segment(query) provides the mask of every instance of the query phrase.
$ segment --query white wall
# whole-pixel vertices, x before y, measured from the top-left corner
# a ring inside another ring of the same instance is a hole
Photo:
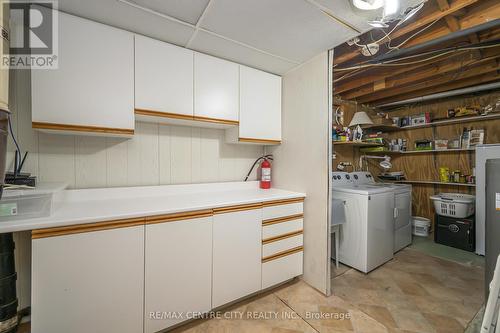
[[[27,150],[29,154],[23,170],[37,176],[39,181],[60,181],[68,183],[70,188],[110,187],[123,186],[171,184],[234,181],[242,181],[255,159],[263,155],[263,147],[251,145],[231,145],[224,142],[224,130],[161,125],[148,123],[136,123],[136,135],[131,139],[79,136],[42,133],[31,128],[30,71],[13,70],[10,74],[10,102],[14,131],[23,152]],[[14,234],[16,242],[16,267],[18,274],[18,296],[20,309],[30,306],[31,274],[31,236],[29,231]],[[8,170],[12,170],[15,147],[9,138],[8,155]],[[250,180],[256,180],[255,170]]]
[[[273,182],[275,186],[306,193],[307,195],[304,206],[304,280],[313,287],[325,294],[329,294],[330,284],[329,232],[328,214],[329,200],[329,172],[331,155],[329,145],[331,136],[329,97],[328,53],[324,52],[301,66],[287,73],[283,79],[282,145],[268,149],[275,157],[273,168]]]

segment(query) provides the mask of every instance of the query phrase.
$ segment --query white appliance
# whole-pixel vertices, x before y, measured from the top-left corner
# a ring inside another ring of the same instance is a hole
[[[381,183],[376,183],[371,173],[367,172],[354,172],[350,174],[353,182],[359,184],[370,184],[389,188],[393,190],[395,195],[395,208],[394,229],[395,233],[394,244],[394,253],[398,252],[412,243],[412,226],[411,222],[412,210],[412,186],[407,184]]]
[[[500,144],[491,144],[487,145],[480,145],[476,147],[476,162],[475,166],[476,170],[476,240],[476,253],[480,255],[485,255],[485,248],[486,204],[486,164],[487,160],[500,158]]]
[[[337,199],[345,202],[345,224],[341,226],[339,252],[340,262],[365,273],[369,272],[393,258],[394,248],[394,191],[388,188],[367,184],[354,184],[350,174],[343,172],[333,172],[332,177],[332,199]]]

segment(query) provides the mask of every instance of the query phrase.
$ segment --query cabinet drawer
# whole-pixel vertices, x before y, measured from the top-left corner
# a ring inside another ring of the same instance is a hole
[[[265,258],[276,254],[282,252],[293,249],[299,247],[303,245],[303,234],[301,233],[286,238],[266,243],[263,244],[262,257]]]
[[[296,219],[287,221],[268,225],[263,225],[262,232],[262,239],[264,240],[275,237],[281,236],[292,232],[299,231],[303,229],[303,217],[299,217]]]
[[[303,253],[304,252],[300,251],[277,259],[262,263],[262,288],[265,289],[300,275],[302,275],[303,271]]]
[[[264,202],[263,213],[263,220],[267,220],[277,218],[294,215],[301,214],[303,213],[303,202],[295,202],[291,203],[279,205],[266,206]]]

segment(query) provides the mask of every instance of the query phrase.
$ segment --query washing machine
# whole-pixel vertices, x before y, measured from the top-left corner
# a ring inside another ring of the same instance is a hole
[[[364,184],[373,185],[390,188],[394,190],[395,197],[395,201],[394,236],[395,236],[394,243],[394,253],[398,252],[412,243],[412,227],[411,223],[412,209],[412,186],[408,184],[382,183],[376,182],[371,173],[367,172],[354,172],[350,174],[353,183],[358,184]]]
[[[344,264],[365,273],[369,272],[393,258],[394,250],[394,190],[388,188],[370,184],[355,184],[351,175],[344,172],[333,172],[332,177],[332,198],[344,201],[345,221],[340,230],[339,255],[339,260]]]

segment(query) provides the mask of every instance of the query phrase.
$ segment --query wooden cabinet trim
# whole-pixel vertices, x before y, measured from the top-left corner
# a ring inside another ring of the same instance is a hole
[[[55,130],[64,131],[88,132],[97,133],[117,134],[126,135],[134,135],[134,129],[110,128],[106,127],[90,126],[63,124],[50,123],[42,122],[32,122],[32,128],[37,129]]]
[[[277,253],[271,256],[266,257],[262,259],[262,263],[264,263],[285,257],[303,251],[303,246],[300,246],[295,248]]]
[[[296,231],[273,237],[266,239],[265,238],[262,242],[263,245],[279,241],[289,238],[290,238],[303,234],[303,230],[300,230]]]
[[[161,215],[153,216],[149,216],[145,218],[145,225],[171,222],[184,220],[201,218],[214,216],[213,210],[209,209],[208,210],[192,211],[188,212],[176,213]]]
[[[32,239],[46,238],[51,237],[75,234],[114,229],[138,226],[144,225],[145,219],[141,217],[142,218],[135,218],[115,220],[93,223],[50,228],[40,229],[32,231]]]
[[[239,125],[239,121],[222,119],[198,116],[194,116],[178,114],[166,112],[157,111],[141,109],[135,109],[135,115],[139,115],[155,117],[186,120],[189,121],[195,121],[212,123],[219,124],[228,125],[232,125],[236,126]]]
[[[254,204],[247,204],[224,207],[222,207],[213,209],[214,214],[222,214],[249,210],[260,209],[262,208],[262,203],[256,203]]]
[[[270,144],[281,144],[281,140],[264,139],[250,138],[244,138],[240,137],[238,140],[239,142],[250,143]]]
[[[263,203],[263,206],[266,207],[273,206],[290,204],[295,203],[304,202],[305,197],[301,197],[299,198],[285,199],[269,201]]]
[[[304,215],[303,213],[299,214],[282,217],[265,220],[262,221],[262,225],[265,226],[267,226],[280,223],[301,219],[305,216]]]

